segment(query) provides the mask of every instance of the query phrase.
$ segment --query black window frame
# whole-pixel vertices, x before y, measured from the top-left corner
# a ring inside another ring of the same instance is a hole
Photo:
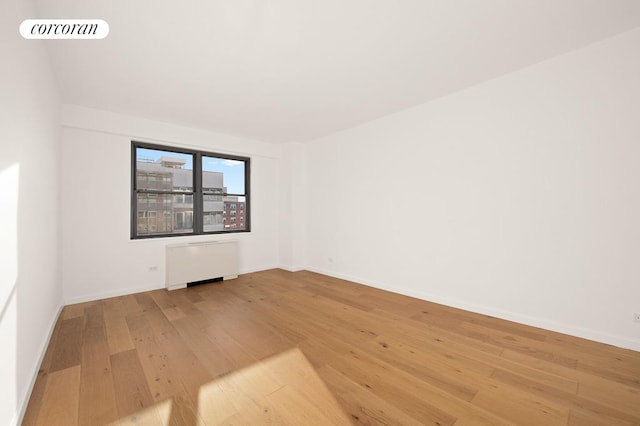
[[[250,209],[250,168],[251,158],[247,157],[190,149],[174,146],[136,141],[131,140],[131,186],[130,239],[164,238],[171,237],[180,237],[200,235],[229,234],[251,232]],[[233,196],[245,198],[245,229],[225,229],[217,231],[204,231],[204,195],[210,195],[204,193],[202,183],[202,157],[211,157],[244,162],[244,174],[245,194],[239,194],[222,192],[222,197]],[[138,197],[140,193],[155,194],[181,194],[193,196],[193,232],[179,233],[168,233],[148,235],[137,235],[137,205]],[[192,181],[193,191],[168,191],[137,188],[137,148],[143,148],[184,154],[193,156],[193,176]]]

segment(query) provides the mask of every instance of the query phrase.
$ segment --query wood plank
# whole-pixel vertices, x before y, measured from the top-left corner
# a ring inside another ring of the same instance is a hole
[[[495,355],[500,355],[504,349],[491,343],[476,339],[459,333],[454,329],[443,328],[426,321],[416,320],[416,316],[412,315],[408,321],[406,316],[399,315],[387,312],[376,308],[371,312],[378,321],[389,325],[384,334],[392,334],[388,331],[395,331],[393,334],[404,337],[419,339],[428,344],[436,344],[442,347],[448,347],[449,345],[458,346],[473,350]]]
[[[395,339],[381,336],[358,348],[363,351],[397,367],[416,378],[437,387],[461,400],[471,401],[479,389],[476,384],[470,384],[467,378],[472,372],[460,366],[452,366],[438,361],[432,353],[423,351]]]
[[[441,404],[446,399],[438,395],[438,391],[423,382],[412,379],[408,374],[404,374],[399,370],[384,362],[378,360],[354,349],[347,355],[334,359],[329,365],[344,375],[349,377],[363,387],[369,389],[377,395],[383,398],[404,411],[409,415],[425,424],[442,425],[452,425],[457,419],[453,413],[445,411]]]
[[[171,400],[167,400],[162,402],[157,403],[152,406],[146,408],[142,408],[133,414],[121,418],[117,421],[110,424],[109,426],[137,426],[142,425],[147,426],[154,426],[158,425],[167,426],[171,425],[170,420],[171,418],[173,405]]]
[[[133,342],[130,335],[128,326],[126,322],[126,316],[128,312],[122,299],[118,298],[109,299],[104,302],[104,319],[110,355],[134,349]]]
[[[42,363],[38,371],[37,376],[27,407],[23,421],[23,425],[32,425],[36,423],[39,412],[41,408],[47,381],[53,357],[55,342],[57,342],[62,322],[62,315],[60,314],[56,321],[49,344],[45,352]]]
[[[185,317],[184,312],[172,301],[172,297],[168,295],[168,291],[163,289],[154,291],[150,294],[156,304],[167,318],[168,320],[173,321]]]
[[[171,399],[171,408],[168,423],[166,424],[173,426],[173,425],[178,426],[184,425],[185,426],[205,426],[206,424],[198,412],[198,409],[195,405],[192,399],[186,392],[182,391],[173,395]]]
[[[601,415],[590,412],[586,412],[579,410],[571,410],[567,425],[572,426],[600,426],[604,425],[611,426],[636,426],[638,423],[631,423]]]
[[[248,353],[259,360],[281,352],[290,348],[295,347],[295,342],[288,339],[276,330],[261,321],[255,321],[252,319],[235,317],[232,321],[227,321],[223,323],[218,323],[217,327],[221,329],[233,339]]]
[[[247,424],[247,419],[242,417],[239,413],[259,409],[257,403],[227,384],[221,380],[214,380],[199,387],[198,400],[198,410],[199,415],[207,425],[229,424]]]
[[[482,388],[476,395],[472,401],[473,404],[490,412],[499,413],[501,417],[520,425],[529,425],[533,426],[544,425],[566,425],[569,417],[569,410],[565,407],[559,407],[552,403],[545,403],[533,398],[529,399],[521,398],[508,391],[494,391]]]
[[[574,368],[578,365],[578,360],[563,354],[558,351],[549,350],[550,346],[542,342],[511,334],[492,328],[488,328],[469,323],[464,323],[456,328],[455,332],[468,337],[488,343],[503,348],[519,352],[567,367]]]
[[[189,396],[194,405],[197,404],[199,391],[202,386],[214,379],[214,378],[186,344],[171,322],[157,309],[145,313],[144,317],[151,327],[154,339],[158,346],[158,350],[163,353],[162,359],[166,366],[179,381]],[[172,378],[167,378],[167,383],[170,385],[174,384]]]
[[[121,301],[125,309],[125,311],[129,314],[140,312],[142,309],[138,303],[134,294],[129,294],[131,295],[127,295],[116,298]]]
[[[79,418],[79,424],[90,424],[94,423],[105,424],[115,421],[119,419],[116,403],[109,352],[105,329],[102,305],[95,304],[85,310],[86,314],[85,328],[83,334],[82,357],[82,365],[80,381]]]
[[[372,392],[364,388],[336,370],[329,365],[325,365],[318,370],[319,375],[327,384],[353,422],[359,424],[402,425],[422,425],[423,423],[410,416],[403,411]]]
[[[611,362],[607,363],[597,357],[592,357],[585,355],[586,360],[578,363],[577,369],[583,371],[632,387],[640,389],[640,372],[636,372],[632,365],[625,365],[621,362],[617,362],[620,358],[616,358]],[[640,365],[640,359],[638,363]]]
[[[65,369],[56,371],[48,375],[47,382],[41,406],[37,417],[36,426],[72,426],[78,424],[78,406],[80,382],[80,375],[81,367],[78,365]]]
[[[264,406],[268,407],[268,411],[279,413],[283,423],[281,424],[298,425],[350,425],[351,423],[342,413],[339,407],[337,409],[330,404],[325,403],[315,404],[308,398],[290,386],[285,386],[266,396]]]
[[[271,324],[286,335],[291,335],[296,336],[297,347],[301,350],[314,366],[318,367],[324,365],[333,358],[347,353],[353,346],[338,335],[339,333],[321,328],[314,322],[312,317],[306,316],[302,313],[296,314],[289,313],[285,310],[279,308],[277,304],[270,303],[263,309],[269,312],[267,319]]]
[[[174,395],[184,391],[178,376],[170,367],[166,360],[167,356],[156,341],[155,334],[150,325],[144,313],[137,313],[127,317],[127,323],[131,331],[131,335],[134,341],[136,352],[141,367],[150,393],[154,401],[161,401],[170,398]]]
[[[81,317],[85,316],[85,309],[90,307],[96,304],[96,302],[86,302],[82,303],[75,304],[64,306],[62,313],[62,317],[64,320],[69,319]]]
[[[268,394],[266,398],[267,402],[278,411],[282,413],[284,419],[290,418],[287,408],[296,400],[296,411],[303,411],[311,413],[316,413],[318,420],[324,420],[324,423],[336,425],[343,424],[350,424],[349,420],[334,397],[320,378],[312,365],[300,349],[296,348],[260,362],[260,367],[272,373],[276,381],[284,387],[274,393]],[[309,422],[299,413],[294,412],[295,416],[292,420],[298,418],[297,424],[315,424],[313,419],[309,418]]]
[[[121,419],[129,418],[134,419],[146,410],[154,407],[154,400],[152,396],[136,350],[131,350],[122,352],[109,356],[113,367],[113,378],[118,412]],[[155,410],[151,410],[149,416],[151,419],[160,420]]]
[[[503,358],[518,362],[574,380],[579,384],[577,393],[581,396],[627,413],[636,417],[638,417],[640,406],[640,394],[637,388],[618,383],[603,377],[586,372],[566,367],[540,359],[531,357],[521,353],[512,351],[504,351]]]
[[[390,348],[402,347],[406,345],[409,353],[404,355],[414,359],[422,354],[428,354],[430,363],[435,361],[435,365],[446,364],[446,369],[455,368],[455,374],[452,370],[447,376],[453,378],[465,371],[463,375],[468,382],[468,377],[474,375],[490,376],[497,367],[533,378],[541,383],[569,392],[576,393],[578,386],[577,381],[569,379],[515,362],[509,361],[499,355],[503,352],[492,353],[484,347],[477,348],[475,344],[469,344],[466,340],[462,340],[447,332],[439,332],[434,337],[426,336],[421,336],[419,332],[409,336],[400,336],[392,346],[390,340],[383,337],[376,338],[375,343],[382,346],[377,348],[379,356],[388,358],[390,356],[403,356],[398,354],[390,355],[384,353]],[[387,342],[387,348],[382,344]]]
[[[210,373],[212,377],[217,377],[252,364],[256,362],[256,359],[243,350],[240,345],[225,332],[214,327],[209,329],[210,333],[197,327],[189,318],[184,318],[173,322],[174,326],[187,345],[202,364]]]
[[[583,414],[587,413],[593,418],[606,419],[606,423],[627,422],[631,424],[635,423],[640,424],[640,418],[602,404],[596,400],[592,400],[576,394],[562,391],[550,386],[545,385],[529,378],[500,369],[496,369],[491,377],[503,383],[508,384],[516,388],[541,397],[547,400],[561,403],[567,406],[575,413]]]
[[[64,320],[62,321],[58,337],[56,340],[52,357],[50,371],[53,372],[81,364],[82,335],[84,328],[84,316]]]

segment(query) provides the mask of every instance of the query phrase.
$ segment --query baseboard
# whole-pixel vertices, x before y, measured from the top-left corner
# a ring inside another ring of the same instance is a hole
[[[282,269],[289,272],[297,272],[302,271],[308,269],[302,266],[294,266],[284,265],[280,265],[276,268]]]
[[[431,302],[440,304],[498,318],[573,336],[640,352],[640,340],[601,332],[543,319],[536,318],[513,312],[475,304],[466,301],[444,297],[424,292],[409,290],[388,285],[384,283],[365,280],[358,277],[337,273],[319,268],[307,267],[307,270],[321,274],[358,283],[364,285],[385,290]]]
[[[241,269],[239,273],[239,275],[263,271],[280,268],[279,267],[278,265],[271,264],[269,265],[265,265],[261,267],[245,269]]]
[[[164,284],[158,285],[152,285],[143,287],[131,288],[117,290],[85,295],[68,298],[65,298],[65,305],[81,303],[99,300],[109,298],[121,296],[149,291],[166,288]]]
[[[187,284],[185,282],[184,284],[180,284],[169,286],[166,287],[167,290],[170,291],[176,290],[183,289],[187,288]]]
[[[67,298],[65,298],[65,305],[67,305],[88,302],[109,298],[145,292],[160,289],[165,289],[167,286],[163,283],[155,285],[150,285],[142,287],[134,287],[130,288],[84,295]],[[279,268],[277,265],[269,265],[261,267],[241,270],[240,275],[249,273],[258,272],[266,270]]]
[[[53,316],[53,320],[50,325],[47,337],[41,346],[39,356],[36,364],[33,369],[32,377],[26,391],[26,394],[22,396],[22,401],[20,405],[20,409],[13,421],[12,424],[16,426],[22,424],[30,398],[38,376],[38,372],[43,361],[58,319],[60,316],[65,305],[60,301],[56,314]]]

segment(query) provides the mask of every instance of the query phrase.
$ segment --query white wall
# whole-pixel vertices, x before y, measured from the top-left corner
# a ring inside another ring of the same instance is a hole
[[[279,188],[279,147],[275,145],[169,124],[75,106],[65,105],[62,114],[63,129],[61,162],[62,206],[62,265],[65,302],[72,303],[164,287],[164,247],[168,244],[189,241],[236,239],[239,243],[239,265],[241,273],[278,267],[279,261],[278,206]],[[251,156],[251,233],[130,240],[131,139],[240,155]],[[150,271],[149,267],[157,267],[157,271]]]
[[[306,144],[296,143],[281,144],[280,173],[280,227],[280,267],[290,271],[296,271],[304,269],[307,263],[307,233],[308,181]]]
[[[0,425],[17,424],[24,409],[53,326],[62,305],[62,290],[60,279],[58,254],[59,160],[58,154],[60,130],[58,113],[59,105],[58,95],[43,42],[23,39],[18,35],[18,26],[22,19],[34,17],[29,2],[11,0],[3,3],[0,9],[0,95],[0,358]]]
[[[632,322],[632,312],[640,312],[640,94],[640,29],[604,41],[403,112],[313,142],[308,146],[309,176],[309,269],[476,311],[640,350],[640,324]]]

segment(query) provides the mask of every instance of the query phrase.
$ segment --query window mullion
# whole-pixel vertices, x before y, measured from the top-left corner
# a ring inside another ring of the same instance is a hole
[[[202,161],[200,152],[194,155],[194,195],[193,209],[194,233],[199,234],[203,234],[203,216],[202,218],[203,205],[202,172]]]

